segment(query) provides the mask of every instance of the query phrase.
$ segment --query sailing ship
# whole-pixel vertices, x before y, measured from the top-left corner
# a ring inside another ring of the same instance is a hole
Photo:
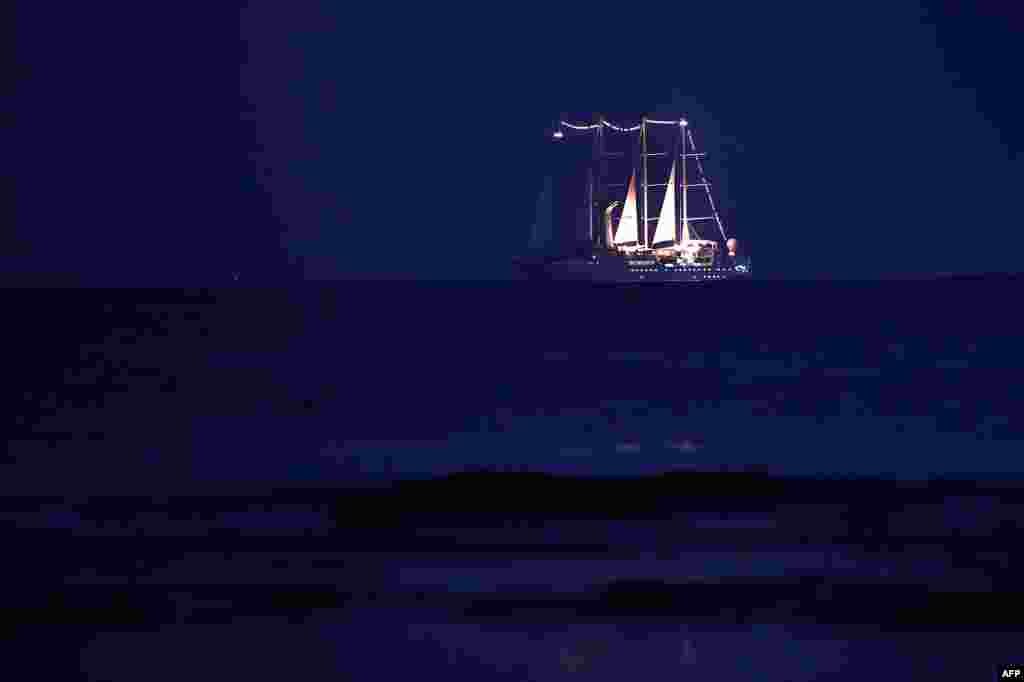
[[[584,211],[586,236],[584,249],[576,248],[572,254],[558,253],[519,262],[528,275],[557,279],[635,282],[689,282],[743,278],[751,276],[749,258],[737,256],[737,241],[727,235],[702,162],[705,154],[697,151],[691,126],[686,119],[656,120],[643,116],[639,124],[629,127],[615,125],[598,116],[594,124],[580,125],[559,121],[552,138],[562,144],[569,134],[588,137],[593,149],[585,183]],[[538,203],[538,217],[531,235],[530,248],[533,253],[542,253],[546,244],[556,240],[553,179],[548,177]],[[669,160],[665,183],[650,183],[651,158]],[[671,127],[666,151],[652,151],[652,128]],[[618,170],[629,177],[619,185],[609,181],[610,160],[618,158],[630,162]],[[634,139],[628,151],[610,151],[608,142],[611,135]],[[689,192],[700,191],[706,215],[691,215]],[[657,216],[650,215],[651,191],[661,193],[661,205]],[[692,170],[696,170],[696,182],[690,182]]]

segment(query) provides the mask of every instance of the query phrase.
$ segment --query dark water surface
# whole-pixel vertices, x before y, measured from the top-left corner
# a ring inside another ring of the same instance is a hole
[[[877,283],[721,283],[680,288],[501,285],[399,285],[379,283],[293,290],[36,293],[10,297],[12,353],[20,353],[12,379],[21,420],[11,448],[17,485],[64,485],[54,474],[116,488],[118,472],[136,489],[141,479],[344,481],[356,472],[427,474],[472,466],[509,466],[578,473],[643,473],[671,467],[761,467],[782,473],[890,475],[918,479],[937,473],[1021,472],[1017,387],[1024,376],[1012,303],[1022,287],[1012,277],[931,282]],[[92,463],[119,461],[113,472]]]
[[[8,296],[12,436],[3,468],[1,518],[14,532],[9,564],[22,649],[42,667],[62,666],[97,680],[255,678],[374,679],[434,675],[457,679],[753,679],[987,679],[993,665],[1020,658],[1020,595],[1013,577],[1019,563],[1022,472],[1018,387],[1024,374],[1012,305],[1022,292],[1013,278],[918,283],[733,283],[685,288],[361,285],[301,290],[23,292]],[[603,480],[547,479],[524,470]],[[470,469],[454,481],[426,480]]]

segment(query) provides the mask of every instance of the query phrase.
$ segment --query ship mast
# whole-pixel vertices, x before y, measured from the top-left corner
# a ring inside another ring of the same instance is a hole
[[[596,126],[594,130],[595,136],[592,153],[596,179],[594,191],[591,196],[590,213],[594,213],[598,203],[598,198],[604,196],[605,190],[603,184],[602,162],[604,149],[603,126],[604,115],[596,114],[594,122]],[[607,235],[603,219],[598,227],[597,239],[592,240],[592,245],[598,243],[605,248],[609,247],[605,243]]]
[[[681,149],[680,153],[681,169],[681,198],[682,206],[681,223],[679,232],[681,241],[684,235],[689,238],[688,222],[687,199],[686,158],[686,153],[687,123],[685,119],[680,120],[680,127]]]
[[[647,247],[649,213],[648,208],[648,180],[647,149],[647,118],[645,114],[641,121],[641,141],[643,200],[643,220],[640,222],[643,230],[641,237],[643,247]]]
[[[588,239],[591,244],[593,244],[594,237],[593,212],[595,184],[595,171],[593,158],[588,166],[588,174],[586,200]],[[595,140],[594,144],[596,145],[597,132],[595,129]]]
[[[591,150],[591,158],[588,182],[587,213],[588,217],[588,235],[591,248],[595,243],[595,195],[600,196],[602,191],[600,182],[601,182],[600,164],[602,143],[602,117],[598,114],[594,119],[592,126],[594,137]]]

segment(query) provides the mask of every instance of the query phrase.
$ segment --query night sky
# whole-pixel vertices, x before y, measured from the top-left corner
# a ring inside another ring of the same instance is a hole
[[[8,236],[5,271],[69,281],[112,284],[225,282],[237,271],[247,283],[359,277],[492,278],[510,274],[509,260],[526,245],[538,191],[550,163],[546,135],[554,117],[600,111],[626,125],[645,111],[663,117],[687,116],[709,161],[728,229],[746,242],[763,278],[852,277],[1015,270],[1020,243],[1015,189],[1021,181],[1020,95],[1015,83],[1021,17],[998,2],[901,2],[836,6],[807,3],[705,3],[585,12],[572,5],[378,8],[364,4],[251,2],[238,14],[163,8],[105,13],[79,8],[54,15],[38,5],[19,14],[18,88],[23,108],[16,234]]]

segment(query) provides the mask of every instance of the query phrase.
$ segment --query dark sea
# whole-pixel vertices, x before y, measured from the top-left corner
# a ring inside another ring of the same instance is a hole
[[[1024,375],[1017,305],[1024,291],[1020,278],[979,276],[908,282],[723,282],[670,287],[508,283],[386,283],[188,290],[7,290],[6,305],[10,435],[0,483],[0,515],[8,532],[9,606],[21,652],[48,679],[131,680],[284,679],[622,680],[743,680],[993,679],[997,666],[1024,659],[1019,572],[1024,513],[1020,388]]]

